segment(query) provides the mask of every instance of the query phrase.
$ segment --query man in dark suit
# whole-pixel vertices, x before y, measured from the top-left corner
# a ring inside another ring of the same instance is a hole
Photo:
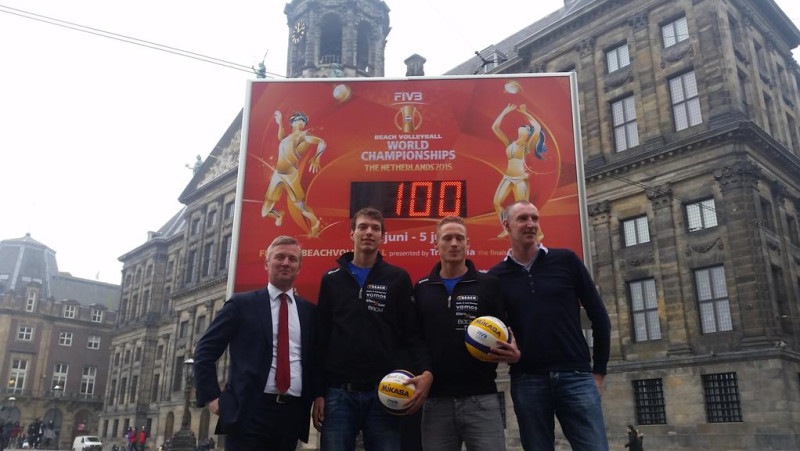
[[[268,247],[265,265],[270,282],[264,289],[236,294],[227,301],[197,345],[194,356],[198,407],[207,406],[212,413],[219,415],[216,434],[227,434],[226,450],[295,450],[298,438],[307,443],[308,437],[311,401],[308,363],[312,317],[315,305],[293,293],[293,284],[301,265],[301,251],[297,239],[280,235]],[[230,372],[224,390],[220,391],[215,363],[229,346]]]

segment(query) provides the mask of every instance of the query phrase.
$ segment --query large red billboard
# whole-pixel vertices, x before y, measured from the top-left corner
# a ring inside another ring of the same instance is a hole
[[[469,257],[479,269],[488,269],[502,259],[510,246],[501,226],[501,210],[516,199],[528,199],[539,207],[546,246],[570,248],[583,257],[585,243],[582,164],[576,138],[578,129],[573,78],[566,74],[521,76],[399,79],[369,79],[261,80],[250,82],[244,120],[237,203],[236,234],[229,291],[242,291],[263,287],[267,280],[264,268],[266,247],[277,235],[292,235],[300,240],[304,256],[296,287],[300,294],[315,301],[322,273],[333,267],[338,256],[354,247],[349,235],[351,213],[367,205],[382,210],[387,221],[382,252],[386,261],[406,269],[414,281],[427,273],[438,259],[433,241],[437,219],[452,214],[465,217],[470,241]]]

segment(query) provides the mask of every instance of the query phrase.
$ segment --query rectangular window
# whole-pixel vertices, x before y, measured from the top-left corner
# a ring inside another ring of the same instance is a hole
[[[160,381],[160,375],[156,373],[153,377],[151,392],[151,402],[153,403],[158,402],[158,397]]]
[[[733,329],[726,283],[724,266],[717,266],[717,267],[695,270],[695,279],[697,287],[698,299],[702,333],[706,334],[725,331],[729,331]]]
[[[692,71],[673,78],[669,80],[671,98],[672,102],[676,131],[680,131],[685,129],[702,123],[702,118],[699,99],[699,94],[697,89],[695,73]]]
[[[223,239],[222,244],[222,248],[224,253],[221,257],[219,263],[219,269],[224,269],[228,268],[231,250],[231,245],[232,239],[231,235],[226,235]]]
[[[60,332],[59,335],[59,345],[62,346],[72,346],[73,334],[72,332]]]
[[[127,387],[127,378],[122,377],[124,378],[121,379],[119,390],[119,404],[125,404],[125,398]]]
[[[142,353],[142,349],[141,347],[137,347],[135,350],[134,355],[134,361],[138,362],[141,361]]]
[[[206,229],[214,226],[216,222],[217,211],[216,210],[212,210],[207,213]]]
[[[116,396],[117,383],[116,379],[112,379],[108,396],[108,405],[114,405],[114,403]]]
[[[173,391],[178,391],[182,388],[183,380],[183,375],[184,357],[177,357],[175,363],[173,374]]]
[[[188,334],[188,320],[187,320],[180,322],[179,329],[179,334],[178,338],[185,338]]]
[[[769,230],[774,232],[775,231],[773,211],[771,202],[764,198],[760,198],[760,201],[762,217],[764,227]]]
[[[34,329],[33,326],[25,325],[21,325],[23,326],[19,326],[17,333],[17,340],[24,341],[32,341],[33,337],[33,333]]]
[[[95,383],[97,371],[97,367],[91,366],[84,366],[81,382],[80,393],[81,397],[90,398],[94,396]]]
[[[76,315],[76,306],[74,305],[65,305],[63,311],[63,317],[65,318],[74,319]]]
[[[638,342],[661,339],[660,326],[658,312],[658,305],[654,278],[629,283],[629,290],[631,298],[631,306],[635,339]]]
[[[649,242],[650,240],[648,224],[646,215],[640,217],[623,221],[623,227],[625,243],[625,247],[629,247],[635,245]]]
[[[800,140],[798,137],[798,131],[793,116],[789,114],[786,114],[786,118],[789,132],[790,143],[792,148],[793,153],[797,154],[800,150]]]
[[[742,109],[745,114],[749,114],[749,106],[747,92],[747,76],[743,73],[739,71],[738,75],[740,95],[742,104]]]
[[[637,424],[644,425],[667,424],[665,412],[665,406],[663,390],[662,379],[655,379],[633,380],[634,395],[636,408]]]
[[[58,390],[63,394],[66,387],[68,372],[69,365],[65,363],[55,363],[53,369],[53,373],[51,383],[51,388],[53,391],[54,396]]]
[[[718,374],[712,374],[702,375],[702,380],[705,397],[707,416],[708,423],[743,422],[742,417],[736,373],[720,373]]]
[[[798,226],[796,218],[792,216],[787,215],[787,221],[789,237],[791,243],[795,245],[800,245],[800,233],[798,233]]]
[[[112,438],[116,438],[118,434],[119,422],[119,420],[118,419],[114,419],[113,422],[112,434],[111,436]]]
[[[89,349],[98,350],[100,349],[100,345],[101,337],[92,335],[88,337],[87,348]]]
[[[138,376],[134,375],[131,379],[131,382],[129,394],[129,402],[131,403],[135,403],[136,401],[136,397],[138,389]]]
[[[191,223],[191,234],[194,235],[198,234],[200,230],[200,218],[194,218]]]
[[[101,323],[103,319],[103,311],[99,309],[93,308],[91,311],[91,321],[97,323]]]
[[[27,373],[28,361],[23,359],[12,359],[12,363],[7,384],[7,393],[22,393],[25,388],[25,382]]]
[[[124,358],[123,360],[124,364],[126,364],[130,363],[130,360],[131,354],[130,350],[125,350],[124,354]]]
[[[638,131],[637,126],[635,105],[633,95],[612,103],[612,115],[615,145],[616,151],[619,152],[630,148],[639,145]]]
[[[115,366],[115,367],[120,365],[120,353],[115,353],[114,357],[113,366]]]
[[[204,316],[199,316],[196,320],[196,328],[195,330],[196,334],[201,334],[205,332],[206,326],[206,317]]]
[[[766,60],[763,47],[757,42],[754,42],[754,47],[756,59],[757,66],[760,72],[766,75],[768,73],[767,70]]]
[[[627,43],[606,51],[607,68],[608,74],[630,65],[629,51]]]
[[[211,264],[213,249],[213,243],[207,243],[204,247],[204,252],[202,266],[202,270],[201,272],[203,277],[208,276],[210,273]]]
[[[156,359],[159,360],[163,358],[164,349],[164,345],[162,344],[163,345],[158,345],[156,355]]]
[[[191,282],[193,278],[194,268],[196,262],[197,254],[197,250],[191,250],[188,255],[187,259],[186,276],[186,282]]]
[[[167,264],[166,271],[166,277],[169,278],[173,276],[174,266],[174,260],[169,260]]]
[[[664,48],[668,48],[678,43],[688,39],[689,37],[688,27],[686,18],[685,16],[661,26]]]
[[[715,227],[718,225],[714,198],[685,205],[689,232],[693,232]]]
[[[105,420],[103,421],[102,432],[102,437],[104,438],[108,437],[109,420]]]
[[[25,307],[25,311],[30,312],[32,312],[36,310],[37,292],[34,290],[29,290],[27,294],[26,302]]]
[[[766,129],[767,127],[767,132],[774,135],[777,131],[775,127],[775,122],[773,114],[773,107],[772,98],[768,95],[764,94],[764,107],[767,118]]]
[[[234,205],[235,205],[234,201],[231,201],[226,204],[225,203],[224,212],[224,218],[227,220],[232,219],[234,214]]]

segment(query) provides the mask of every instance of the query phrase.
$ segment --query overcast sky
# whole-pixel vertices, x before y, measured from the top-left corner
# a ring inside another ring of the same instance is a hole
[[[56,251],[60,270],[82,277],[119,284],[121,266],[118,257],[145,242],[147,230],[156,230],[181,208],[177,198],[193,174],[185,166],[193,163],[197,154],[205,159],[244,104],[245,81],[254,74],[20,17],[20,10],[188,51],[233,63],[240,68],[254,66],[265,57],[268,72],[285,75],[288,34],[283,0],[69,0],[0,0],[0,240],[21,237],[27,233]],[[474,52],[497,42],[564,5],[562,0],[387,0],[392,29],[386,41],[386,77],[404,77],[404,59],[417,52],[426,58],[426,75],[439,75],[471,57]],[[800,0],[778,0],[779,4],[795,23],[800,23]]]

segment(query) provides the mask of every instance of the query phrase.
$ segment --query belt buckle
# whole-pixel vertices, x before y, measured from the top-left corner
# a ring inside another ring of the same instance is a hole
[[[279,394],[277,394],[275,400],[277,404],[287,404],[288,402],[288,400],[287,395]]]

